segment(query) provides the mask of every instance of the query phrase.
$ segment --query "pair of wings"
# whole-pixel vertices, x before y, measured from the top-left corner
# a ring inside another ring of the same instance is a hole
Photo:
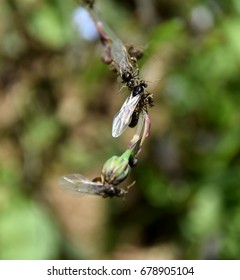
[[[135,109],[141,98],[139,94],[135,96],[133,96],[133,92],[131,92],[131,93],[127,98],[121,108],[119,112],[115,115],[112,126],[112,136],[114,137],[118,137],[123,133],[130,123],[131,121],[132,115]],[[130,62],[129,59],[129,55],[125,47],[120,40],[116,40],[116,41],[112,43],[111,52],[112,58],[115,64],[116,69],[120,73],[130,73],[133,71],[133,67]]]
[[[129,55],[126,48],[120,39],[116,39],[116,40],[112,42],[111,49],[111,53],[112,59],[117,70],[120,74],[127,72],[132,73],[133,71],[133,67],[130,61],[129,56]]]
[[[114,137],[118,137],[123,133],[130,123],[131,121],[132,115],[141,98],[140,94],[133,96],[133,92],[131,92],[131,93],[127,98],[121,108],[119,112],[115,115],[112,126],[112,136]],[[140,116],[141,117],[142,110],[141,109]]]
[[[60,177],[59,182],[60,187],[65,191],[70,192],[86,194],[90,194],[95,195],[104,196],[106,188],[101,182],[93,182],[90,180],[79,174],[69,174],[71,175],[67,175]]]
[[[131,63],[129,54],[126,48],[123,43],[109,26],[105,21],[101,14],[96,7],[95,8],[91,2],[88,6],[88,10],[92,16],[93,19],[98,27],[102,26],[100,30],[101,35],[104,35],[104,37],[109,38],[111,42],[111,56],[117,70],[120,74],[126,72],[130,72],[130,74],[133,70],[133,67]],[[85,4],[89,4],[90,1],[83,0]]]

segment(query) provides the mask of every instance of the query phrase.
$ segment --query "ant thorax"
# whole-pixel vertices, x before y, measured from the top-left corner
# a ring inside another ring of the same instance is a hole
[[[106,186],[103,192],[103,197],[105,198],[109,197],[112,198],[116,196],[117,197],[123,197],[125,195],[125,191],[123,189],[114,187],[115,186]]]
[[[147,86],[147,84],[145,82],[141,81],[140,83],[133,88],[133,96],[135,96],[143,93],[145,89]]]

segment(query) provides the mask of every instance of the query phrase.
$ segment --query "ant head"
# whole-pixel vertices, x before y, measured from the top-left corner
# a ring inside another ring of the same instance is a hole
[[[142,81],[141,80],[140,85],[145,88],[148,86],[146,82]]]
[[[152,95],[151,94],[147,96],[146,99],[146,103],[151,107],[155,106],[154,105],[154,100]]]
[[[129,82],[133,77],[131,73],[129,72],[124,72],[121,77],[123,78],[121,79],[125,82]]]

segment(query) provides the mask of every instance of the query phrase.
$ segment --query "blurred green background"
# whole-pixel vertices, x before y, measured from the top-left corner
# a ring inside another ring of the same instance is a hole
[[[140,76],[149,83],[148,90],[154,94],[155,106],[148,111],[152,122],[152,133],[145,142],[136,167],[123,185],[136,181],[125,200],[86,196],[75,196],[64,193],[58,186],[58,178],[64,174],[79,173],[89,178],[93,178],[99,175],[104,162],[113,155],[120,155],[126,148],[129,141],[134,133],[134,129],[129,129],[118,139],[111,138],[111,125],[113,117],[126,97],[124,93],[118,95],[121,85],[116,76],[100,59],[102,50],[98,42],[87,42],[83,40],[72,23],[72,16],[77,5],[75,1],[51,0],[1,0],[0,19],[0,259],[240,259],[240,253],[240,90],[240,4],[239,0],[205,1],[150,0],[120,1],[101,0],[96,1],[105,19],[123,41],[145,50],[145,55],[140,61]]]

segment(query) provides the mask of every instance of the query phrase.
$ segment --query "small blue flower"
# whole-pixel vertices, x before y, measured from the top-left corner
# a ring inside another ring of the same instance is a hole
[[[84,39],[88,41],[93,41],[99,38],[99,36],[94,22],[89,13],[86,9],[82,7],[79,7],[75,9],[75,10],[72,17],[73,23],[75,26],[77,30]]]

